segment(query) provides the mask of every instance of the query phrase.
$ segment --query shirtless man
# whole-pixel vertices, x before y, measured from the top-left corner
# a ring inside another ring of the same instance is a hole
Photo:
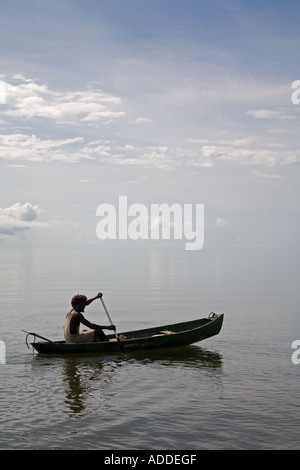
[[[103,341],[109,341],[102,329],[115,330],[115,325],[103,326],[91,323],[87,320],[85,318],[82,313],[85,309],[85,307],[95,300],[102,297],[101,292],[93,298],[89,299],[84,295],[78,294],[73,297],[71,302],[73,309],[67,314],[64,329],[64,334],[66,343],[87,343]],[[80,323],[91,329],[91,331],[79,331]]]

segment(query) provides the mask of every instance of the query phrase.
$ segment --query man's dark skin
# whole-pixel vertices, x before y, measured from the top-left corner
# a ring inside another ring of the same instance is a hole
[[[86,300],[81,300],[76,303],[76,308],[73,309],[77,312],[73,316],[70,323],[70,334],[77,334],[77,329],[80,324],[81,323],[89,328],[95,330],[95,339],[102,341],[108,341],[108,339],[102,330],[105,329],[111,330],[115,330],[117,328],[113,325],[106,326],[102,326],[95,324],[91,323],[87,320],[85,318],[81,312],[84,312],[86,306],[95,300],[102,297],[102,292],[93,298]]]

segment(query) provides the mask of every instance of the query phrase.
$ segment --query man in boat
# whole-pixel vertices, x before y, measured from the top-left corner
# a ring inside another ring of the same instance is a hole
[[[85,318],[82,313],[85,309],[85,307],[97,299],[102,297],[102,293],[98,293],[94,298],[89,299],[84,295],[78,294],[73,297],[71,301],[72,308],[66,317],[64,328],[64,335],[66,343],[89,343],[103,341],[109,341],[102,329],[115,330],[115,325],[103,326],[91,323],[87,320]],[[79,331],[80,325],[81,323],[91,329],[91,331]]]

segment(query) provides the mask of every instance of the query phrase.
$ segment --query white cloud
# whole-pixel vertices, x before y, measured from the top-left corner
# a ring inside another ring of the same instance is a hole
[[[245,113],[250,116],[254,119],[263,120],[294,120],[297,118],[295,114],[289,109],[277,109],[273,110],[267,109],[253,109],[255,110],[250,110]]]
[[[6,83],[6,100],[8,108],[5,112],[7,116],[24,119],[45,118],[53,120],[57,123],[95,123],[99,121],[103,123],[107,123],[124,116],[125,112],[122,108],[122,103],[120,98],[104,92],[100,89],[90,89],[72,92],[59,92],[49,89],[47,85],[38,84],[21,76],[14,77],[14,83]]]
[[[132,121],[137,124],[146,123],[151,123],[152,121],[153,120],[145,117],[139,117],[137,118],[136,118]]]
[[[259,136],[251,136],[247,138],[234,139],[205,141],[208,145],[198,145],[198,151],[197,158],[192,161],[192,165],[196,167],[207,167],[214,166],[222,162],[229,162],[245,166],[258,166],[266,168],[270,168],[278,166],[289,165],[300,162],[300,154],[299,150],[294,150],[286,147],[283,143],[275,142],[263,142]]]
[[[80,137],[63,139],[44,139],[39,138],[35,135],[28,135],[19,133],[15,134],[0,135],[0,155],[3,159],[10,160],[41,161],[49,161],[53,160],[64,161],[78,161],[87,158],[93,158],[92,156],[78,148],[78,144],[82,144],[84,139]]]
[[[121,99],[96,87],[88,86],[86,90],[59,92],[50,89],[47,85],[38,83],[21,75],[16,75],[7,81],[7,104],[1,110],[7,120],[8,116],[12,120],[0,136],[0,157],[16,164],[28,161],[46,161],[79,162],[87,159],[111,165],[144,167],[164,170],[177,169],[181,167],[210,168],[226,163],[241,165],[255,165],[267,168],[283,165],[290,165],[300,161],[300,153],[290,140],[286,146],[281,134],[287,130],[273,130],[271,143],[269,135],[266,139],[266,131],[257,136],[257,130],[244,132],[243,128],[230,136],[230,131],[222,130],[214,122],[206,127],[197,115],[213,115],[214,121],[216,114],[209,109],[217,105],[222,115],[222,107],[230,99],[232,104],[238,105],[238,119],[242,119],[245,114],[257,120],[291,120],[297,117],[295,109],[278,108],[274,109],[263,108],[245,111],[241,106],[249,106],[250,98],[254,100],[254,106],[260,99],[267,107],[274,98],[280,101],[287,88],[280,85],[272,87],[251,81],[246,82],[226,76],[222,82],[223,86],[218,86],[220,78],[215,78],[200,85],[196,79],[190,81],[189,86],[185,87],[177,81],[166,91],[163,84],[158,94],[145,110],[139,109],[135,116],[143,116],[144,111],[155,119],[143,117],[134,117],[132,111],[127,112]],[[113,133],[103,131],[103,138],[99,139],[97,126],[119,121],[122,116],[126,116],[126,128],[114,129]],[[40,128],[41,118],[50,119],[54,125],[51,129],[47,127],[51,136],[45,138]],[[24,118],[33,123],[36,134],[30,136],[24,126]],[[173,114],[176,109],[182,110],[179,124]],[[125,105],[130,109],[133,105],[128,98]],[[137,145],[136,128],[137,124],[140,130]],[[11,126],[23,130],[11,133]],[[63,129],[60,123],[68,123],[68,130]],[[211,125],[217,129],[212,133]],[[179,126],[180,132],[173,132]],[[153,141],[156,145],[148,145]],[[53,138],[58,133],[59,138]]]
[[[33,205],[29,203],[22,204],[18,202],[11,206],[7,208],[0,208],[0,235],[13,235],[19,232],[27,230],[33,227],[40,227],[48,225],[46,224],[37,222],[36,220],[41,211],[38,205]]]
[[[274,142],[265,144],[253,136],[246,138],[222,140],[205,140],[206,145],[201,145],[202,139],[187,142],[186,146],[169,146],[165,145],[149,146],[137,146],[130,144],[125,144],[121,146],[110,140],[98,140],[86,143],[83,137],[59,139],[43,139],[36,136],[37,135],[15,134],[0,135],[0,155],[3,160],[14,161],[13,166],[24,166],[24,161],[56,161],[74,163],[86,160],[105,163],[109,165],[136,166],[166,170],[175,169],[182,167],[198,167],[209,168],[226,162],[246,166],[258,166],[267,168],[298,163],[300,159],[300,150],[291,150],[282,144]],[[16,164],[19,160],[23,164]]]
[[[216,225],[216,227],[220,228],[224,227],[227,223],[225,219],[221,218],[218,218],[215,223]]]
[[[111,164],[122,165],[142,166],[146,168],[154,168],[168,170],[177,168],[183,165],[185,166],[189,166],[189,159],[191,156],[190,150],[179,147],[165,146],[147,146],[143,147],[128,145],[123,146],[125,147],[118,147],[121,152],[116,153],[113,148],[109,161]]]
[[[282,176],[281,176],[277,174],[264,173],[259,171],[253,170],[252,169],[251,173],[254,177],[258,178],[267,179],[272,179],[276,180],[278,179],[282,179]]]

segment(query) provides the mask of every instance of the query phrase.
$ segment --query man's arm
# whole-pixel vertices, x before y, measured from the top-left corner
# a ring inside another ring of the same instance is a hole
[[[114,325],[105,326],[101,326],[96,324],[94,324],[90,322],[81,314],[80,315],[80,322],[84,325],[91,329],[95,329],[95,330],[99,329],[103,330],[102,329],[114,330],[116,329]]]
[[[86,301],[86,305],[88,305],[94,301],[95,300],[102,297],[103,294],[102,293],[98,293],[94,298],[89,299]]]

